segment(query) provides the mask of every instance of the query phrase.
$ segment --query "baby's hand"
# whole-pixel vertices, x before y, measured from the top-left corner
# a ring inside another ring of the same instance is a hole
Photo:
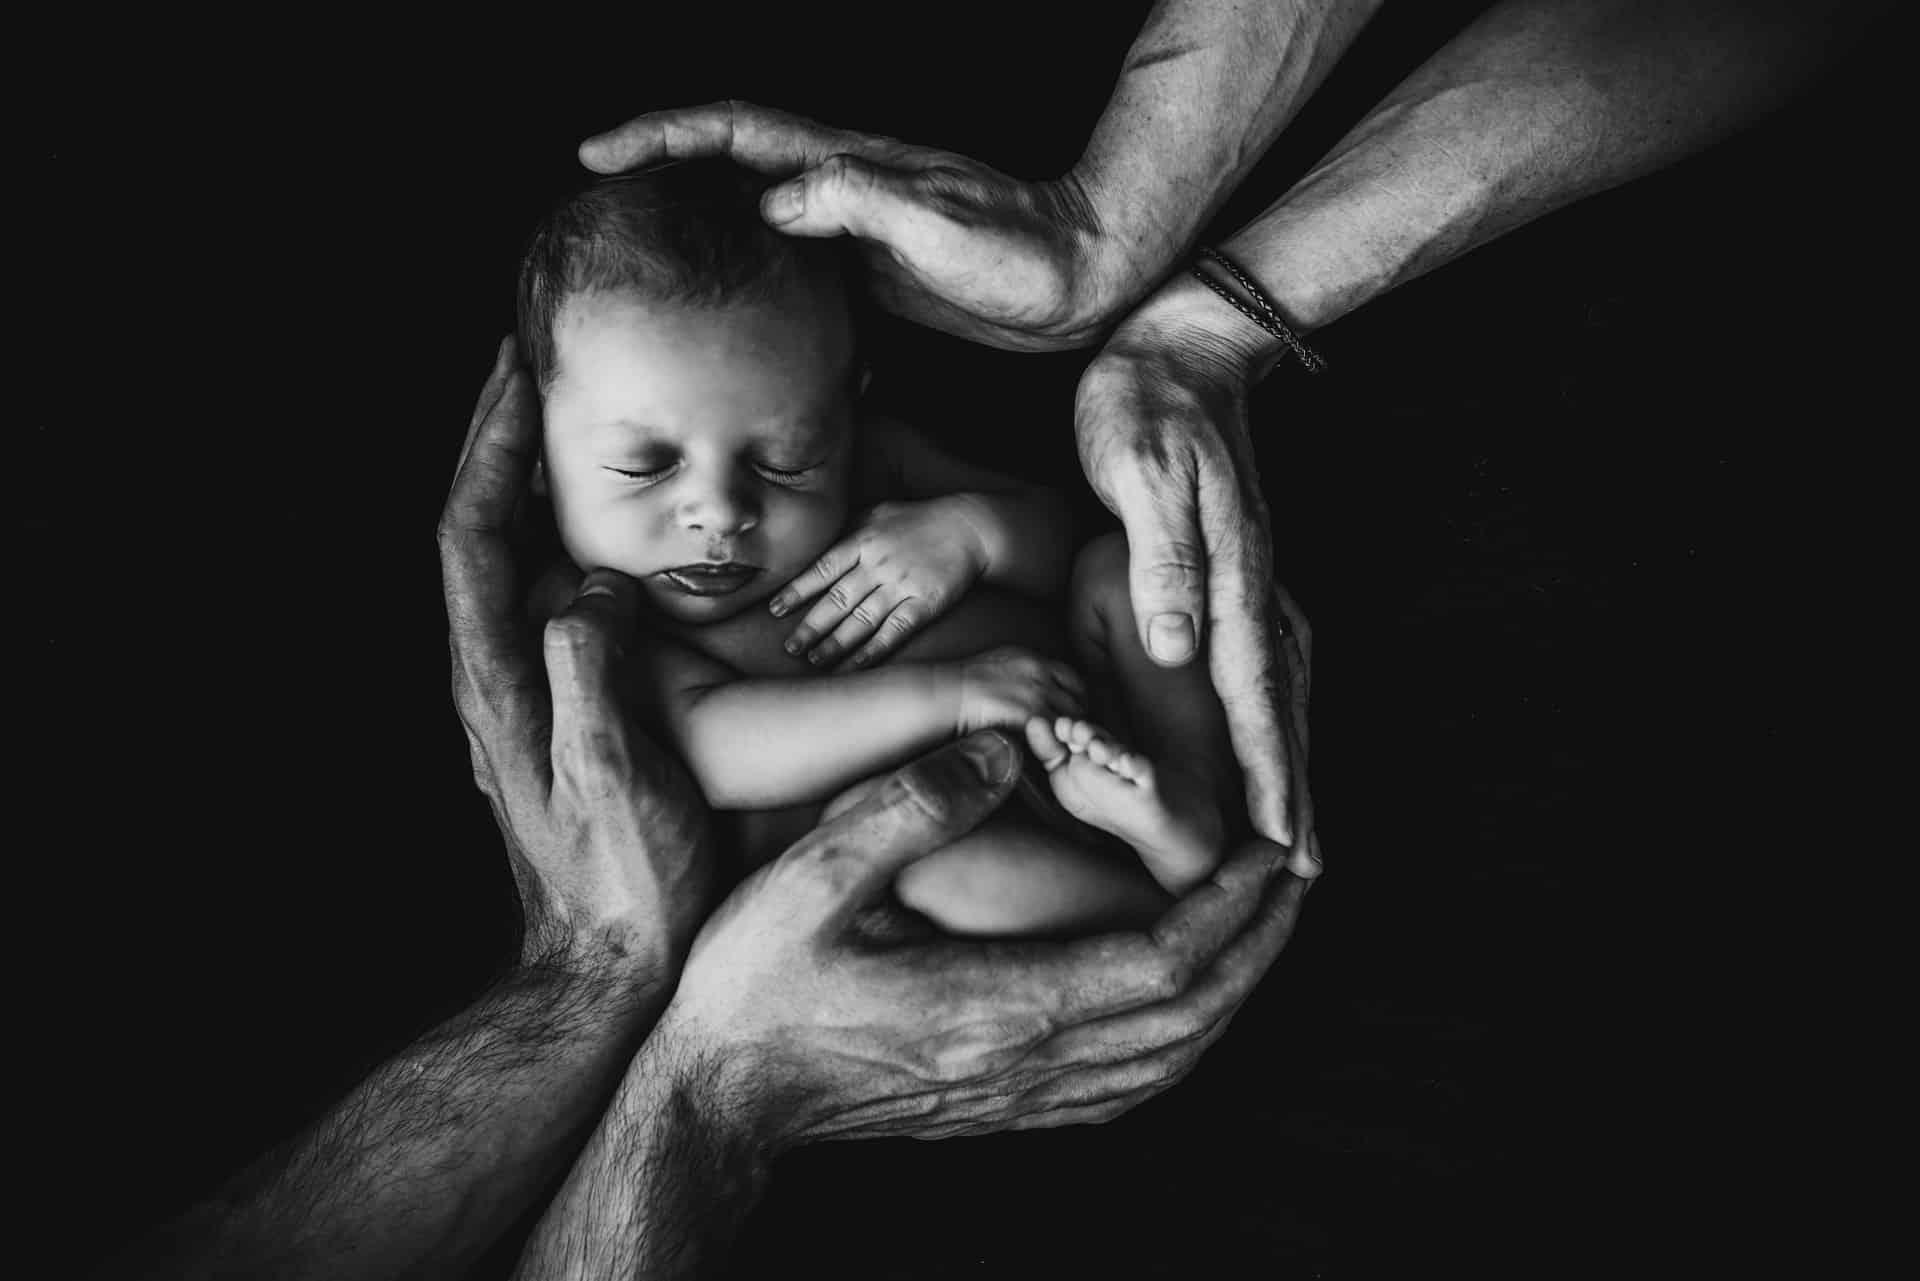
[[[1050,721],[1059,716],[1083,716],[1085,691],[1080,677],[1068,665],[1039,656],[1019,646],[1003,646],[959,663],[959,703],[956,733],[962,735],[989,728],[1020,728],[1035,715]]]
[[[776,618],[825,591],[784,644],[788,654],[798,654],[812,646],[806,658],[816,666],[825,666],[849,651],[848,668],[862,668],[873,664],[960,599],[985,570],[986,551],[968,500],[961,494],[927,500],[876,504],[859,528],[833,547],[768,601]]]

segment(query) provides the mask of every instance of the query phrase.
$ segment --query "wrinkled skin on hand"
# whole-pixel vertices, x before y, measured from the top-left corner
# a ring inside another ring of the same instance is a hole
[[[790,235],[855,237],[866,263],[869,288],[882,307],[906,319],[990,346],[1031,351],[1067,349],[1093,343],[1121,303],[1118,293],[1133,283],[1109,258],[1091,203],[1073,178],[1026,183],[958,154],[823,125],[792,114],[743,102],[730,101],[644,114],[581,145],[581,161],[599,173],[616,173],[670,160],[720,156],[784,181],[767,193],[761,209],[769,224]]]
[[[438,530],[456,707],[467,733],[477,786],[488,797],[506,845],[525,914],[524,959],[563,962],[581,951],[643,961],[664,973],[678,966],[709,903],[713,862],[706,806],[684,770],[622,717],[621,666],[638,609],[637,586],[617,572],[597,570],[583,578],[564,560],[543,559],[526,492],[539,445],[539,403],[508,339],[479,400]]]
[[[1131,599],[1142,643],[1158,662],[1174,666],[1204,652],[1245,778],[1251,821],[1266,839],[1292,846],[1295,875],[1317,876],[1319,859],[1302,827],[1305,790],[1294,787],[1289,757],[1304,752],[1304,722],[1292,727],[1282,713],[1286,673],[1275,645],[1276,623],[1270,517],[1256,469],[1245,409],[1255,358],[1207,313],[1184,304],[1158,306],[1156,297],[1124,322],[1083,374],[1076,396],[1075,425],[1080,460],[1095,494],[1123,521],[1129,547]]]

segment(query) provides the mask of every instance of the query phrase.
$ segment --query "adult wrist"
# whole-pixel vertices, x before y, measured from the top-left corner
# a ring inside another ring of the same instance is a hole
[[[579,932],[553,928],[537,932],[529,927],[513,969],[516,976],[526,981],[552,984],[568,993],[569,999],[606,1006],[609,1014],[616,1017],[624,1010],[657,1012],[671,995],[681,959],[670,955],[658,942],[658,931],[650,935],[630,926]]]
[[[1045,184],[1056,225],[1063,229],[1074,249],[1072,328],[1091,337],[1105,330],[1126,315],[1149,292],[1165,271],[1178,247],[1146,234],[1126,201],[1097,166],[1084,159],[1064,175]]]
[[[769,1087],[770,1074],[756,1067],[752,1053],[701,1033],[696,1020],[670,1004],[631,1062],[618,1100],[641,1122],[671,1115],[678,1127],[698,1135],[735,1180],[757,1180],[784,1143],[777,1092]]]
[[[1155,345],[1176,343],[1191,356],[1206,360],[1250,388],[1290,354],[1284,342],[1225,301],[1205,284],[1184,271],[1172,276],[1124,320],[1110,345],[1123,348],[1134,341]]]

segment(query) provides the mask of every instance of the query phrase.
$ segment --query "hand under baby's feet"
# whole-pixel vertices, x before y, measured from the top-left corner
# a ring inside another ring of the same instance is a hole
[[[1208,782],[1170,765],[1157,766],[1141,753],[1128,750],[1093,722],[1065,717],[1051,721],[1035,716],[1024,724],[1029,745],[1045,768],[1057,800],[1077,819],[1115,836],[1135,849],[1152,875],[1169,892],[1180,894],[1211,872],[1220,859],[1224,830],[1221,813]]]

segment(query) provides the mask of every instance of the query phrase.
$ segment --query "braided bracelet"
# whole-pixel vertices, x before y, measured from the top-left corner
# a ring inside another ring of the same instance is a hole
[[[1195,263],[1189,272],[1244,315],[1281,341],[1309,372],[1322,372],[1326,367],[1326,361],[1310,348],[1286,323],[1275,306],[1247,274],[1218,250],[1204,246],[1199,249],[1199,256],[1220,265],[1252,298],[1258,309],[1249,306]]]

